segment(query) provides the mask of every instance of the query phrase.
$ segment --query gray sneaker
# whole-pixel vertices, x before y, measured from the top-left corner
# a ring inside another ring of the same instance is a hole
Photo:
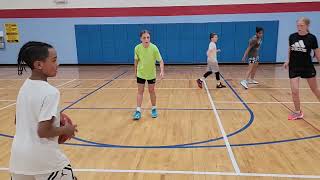
[[[246,89],[248,89],[248,82],[245,80],[243,80],[239,83]]]

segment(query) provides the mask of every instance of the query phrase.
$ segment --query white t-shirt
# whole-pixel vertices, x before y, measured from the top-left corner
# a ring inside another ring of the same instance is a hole
[[[60,125],[60,113],[59,108],[60,92],[54,87],[47,82],[38,80],[33,80],[27,79],[24,83],[20,90],[17,98],[16,111],[16,132],[12,145],[10,163],[10,172],[15,174],[30,175],[46,174],[61,170],[71,163],[60,149],[58,143],[58,137],[52,138],[39,138],[37,131],[39,122],[49,120],[54,116],[54,126],[59,127]]]
[[[214,49],[218,48],[216,47],[216,43],[212,42],[210,42],[209,45],[207,52],[208,61],[217,61],[217,52],[216,52],[209,54],[209,51],[213,49]]]

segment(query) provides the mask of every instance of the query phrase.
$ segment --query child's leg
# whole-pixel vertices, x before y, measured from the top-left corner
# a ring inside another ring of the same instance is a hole
[[[197,79],[196,81],[199,88],[202,88],[202,84],[203,82],[202,81],[208,77],[208,76],[212,74],[212,71],[210,70],[208,70],[203,76],[201,79]]]
[[[296,78],[294,78],[290,79],[291,90],[292,94],[292,98],[294,103],[295,111],[298,112],[302,109],[300,109],[300,104],[299,89],[299,82],[300,78],[298,77]]]
[[[203,76],[204,79],[211,75],[213,72],[211,71],[207,71]]]
[[[154,108],[156,105],[156,97],[155,88],[155,84],[148,84],[148,88],[150,96],[151,103]]]
[[[253,80],[255,77],[256,72],[259,64],[259,62],[257,62],[253,64],[252,71],[250,75],[251,79]]]
[[[219,72],[215,72],[217,82],[217,86],[215,87],[220,88],[225,88],[226,86],[222,84],[222,82],[220,80],[220,72],[218,71]]]
[[[248,81],[251,76],[253,69],[255,65],[254,63],[250,63],[246,74],[245,80]]]
[[[155,79],[153,80],[148,80],[148,88],[150,96],[151,104],[152,104],[152,108],[151,112],[152,118],[157,118],[158,116],[158,114],[156,104],[156,99],[155,84],[156,80]]]
[[[137,78],[137,84],[138,88],[137,97],[137,111],[141,111],[141,107],[143,99],[144,90],[145,84],[145,80],[140,78]]]
[[[241,85],[246,89],[248,89],[248,85],[250,81],[249,80],[250,77],[254,66],[254,61],[249,59],[249,65],[248,69],[246,73],[245,79],[240,82]]]
[[[316,97],[317,97],[318,101],[320,101],[320,90],[318,88],[317,81],[316,77],[312,77],[314,78],[308,78],[307,81],[309,85],[310,88]]]
[[[207,78],[209,76],[213,73],[213,69],[214,70],[216,65],[215,62],[210,60],[209,62],[208,60],[207,68],[207,72],[203,75],[203,79]]]
[[[256,84],[260,83],[258,82],[255,80],[254,80],[256,73],[259,63],[259,56],[255,57],[253,57],[249,58],[249,60],[253,65],[252,70],[250,76],[249,84]]]
[[[209,63],[208,61],[207,68],[207,72],[205,73],[201,79],[197,79],[196,81],[199,88],[202,88],[202,81],[212,74],[213,72],[212,71],[213,67],[213,63],[210,61]]]
[[[301,110],[300,104],[299,89],[299,83],[300,77],[295,77],[297,78],[291,78],[290,80],[292,96],[293,102],[294,102],[295,112],[289,114],[288,119],[288,120],[292,120],[301,119],[303,118],[303,114]]]
[[[220,83],[220,73],[219,72],[215,72],[217,83]]]
[[[137,78],[137,84],[138,88],[137,97],[137,105],[136,110],[133,116],[134,121],[135,120],[139,120],[141,117],[141,106],[142,104],[144,91],[145,83],[146,80],[139,78]]]
[[[138,84],[138,91],[137,96],[137,110],[140,111],[140,109],[138,109],[139,108],[141,108],[142,103],[143,99],[144,89],[144,84]]]

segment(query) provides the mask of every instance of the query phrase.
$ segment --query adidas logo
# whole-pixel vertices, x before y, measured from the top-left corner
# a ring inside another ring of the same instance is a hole
[[[295,42],[295,43],[291,45],[291,49],[292,51],[307,52],[306,46],[305,45],[303,41],[303,40],[298,41],[300,42]]]

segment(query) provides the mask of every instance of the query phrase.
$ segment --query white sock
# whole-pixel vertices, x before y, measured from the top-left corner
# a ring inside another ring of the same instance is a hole
[[[158,109],[157,108],[156,106],[152,106],[152,110],[154,109]]]
[[[137,107],[136,110],[137,111],[141,112],[141,107]]]

